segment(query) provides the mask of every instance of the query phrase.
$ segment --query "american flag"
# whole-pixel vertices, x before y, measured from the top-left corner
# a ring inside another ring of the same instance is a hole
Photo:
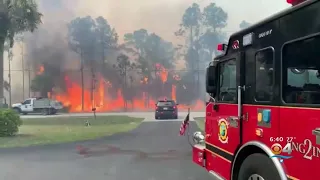
[[[184,120],[185,121],[182,121],[180,128],[180,136],[184,135],[187,128],[189,124],[189,113],[188,113]]]

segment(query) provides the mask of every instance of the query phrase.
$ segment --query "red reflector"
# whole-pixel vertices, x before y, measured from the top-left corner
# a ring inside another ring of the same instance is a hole
[[[292,4],[294,6],[299,4],[307,0],[287,0],[287,3]]]
[[[224,45],[222,44],[218,44],[217,49],[219,51],[223,51],[224,49]]]

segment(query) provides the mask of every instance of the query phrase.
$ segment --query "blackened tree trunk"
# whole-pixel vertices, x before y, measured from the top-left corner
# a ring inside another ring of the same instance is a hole
[[[1,101],[4,97],[4,86],[3,88],[4,82],[4,71],[3,67],[4,61],[4,47],[5,39],[4,37],[0,37],[0,99]],[[0,104],[1,107],[3,105],[1,104]]]

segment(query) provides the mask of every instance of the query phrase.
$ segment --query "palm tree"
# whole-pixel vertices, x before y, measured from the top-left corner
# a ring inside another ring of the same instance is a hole
[[[0,99],[3,99],[3,83],[4,79],[3,78],[3,59],[4,61],[3,53],[5,49],[5,44],[6,40],[9,44],[9,47],[12,48],[14,43],[14,36],[17,34],[22,33],[26,31],[30,31],[33,32],[41,22],[42,13],[38,12],[38,7],[37,3],[33,0],[0,0]],[[0,107],[2,104],[0,101]]]

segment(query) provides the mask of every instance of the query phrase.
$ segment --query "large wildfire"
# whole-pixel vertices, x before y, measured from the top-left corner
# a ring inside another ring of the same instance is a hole
[[[68,75],[64,75],[65,92],[61,92],[53,90],[53,92],[48,94],[48,96],[59,101],[63,103],[64,106],[69,107],[69,112],[90,112],[94,107],[98,112],[115,111],[121,111],[125,110],[132,111],[147,111],[155,109],[155,104],[158,99],[172,99],[177,101],[177,91],[176,91],[178,83],[181,79],[179,75],[171,73],[160,64],[156,64],[156,66],[159,70],[155,75],[161,82],[163,87],[168,87],[168,80],[170,75],[175,83],[170,85],[169,93],[171,92],[169,96],[163,95],[158,98],[150,97],[150,92],[144,91],[139,91],[135,96],[128,100],[125,99],[123,90],[121,88],[115,89],[111,82],[100,73],[97,73],[94,88],[86,88],[82,89],[81,84]],[[201,100],[195,100],[191,105],[183,104],[179,104],[179,109],[184,110],[191,108],[195,111],[204,109],[204,102]],[[140,86],[148,86],[149,82],[148,77],[145,77],[140,80]],[[37,75],[45,74],[45,68],[42,64],[38,69]],[[186,86],[182,84],[182,88],[186,90]],[[82,105],[82,92],[84,96]],[[115,91],[117,93],[110,93]]]
[[[44,14],[43,22],[37,30],[25,37],[26,64],[32,66],[33,72],[30,82],[31,91],[37,96],[45,96],[60,101],[69,112],[90,112],[94,109],[99,112],[120,111],[154,111],[155,103],[160,99],[172,99],[179,103],[179,109],[184,110],[190,108],[195,111],[204,110],[205,104],[201,98],[204,97],[203,76],[196,72],[194,67],[185,67],[185,58],[178,57],[179,52],[174,39],[170,38],[170,41],[163,39],[160,34],[167,34],[163,32],[154,33],[141,28],[139,24],[130,31],[118,26],[117,31],[111,25],[118,22],[110,23],[108,15],[94,17],[95,12],[89,12],[83,13],[90,16],[84,16],[74,7],[87,1],[75,1],[71,4],[61,3],[59,7],[54,8],[46,1],[40,0],[40,7]],[[124,74],[118,58],[122,54],[127,57],[128,62],[137,65]],[[81,46],[85,52],[81,55],[78,51],[79,47],[73,46],[74,37]],[[87,32],[89,26],[85,23],[94,21],[94,26]],[[100,40],[101,36],[108,42],[106,47]],[[140,39],[144,44],[137,48]],[[124,40],[131,35],[132,40]],[[101,26],[104,30],[98,31]],[[94,40],[88,39],[96,36]],[[92,28],[97,33],[92,33]],[[91,37],[87,34],[91,32]]]

